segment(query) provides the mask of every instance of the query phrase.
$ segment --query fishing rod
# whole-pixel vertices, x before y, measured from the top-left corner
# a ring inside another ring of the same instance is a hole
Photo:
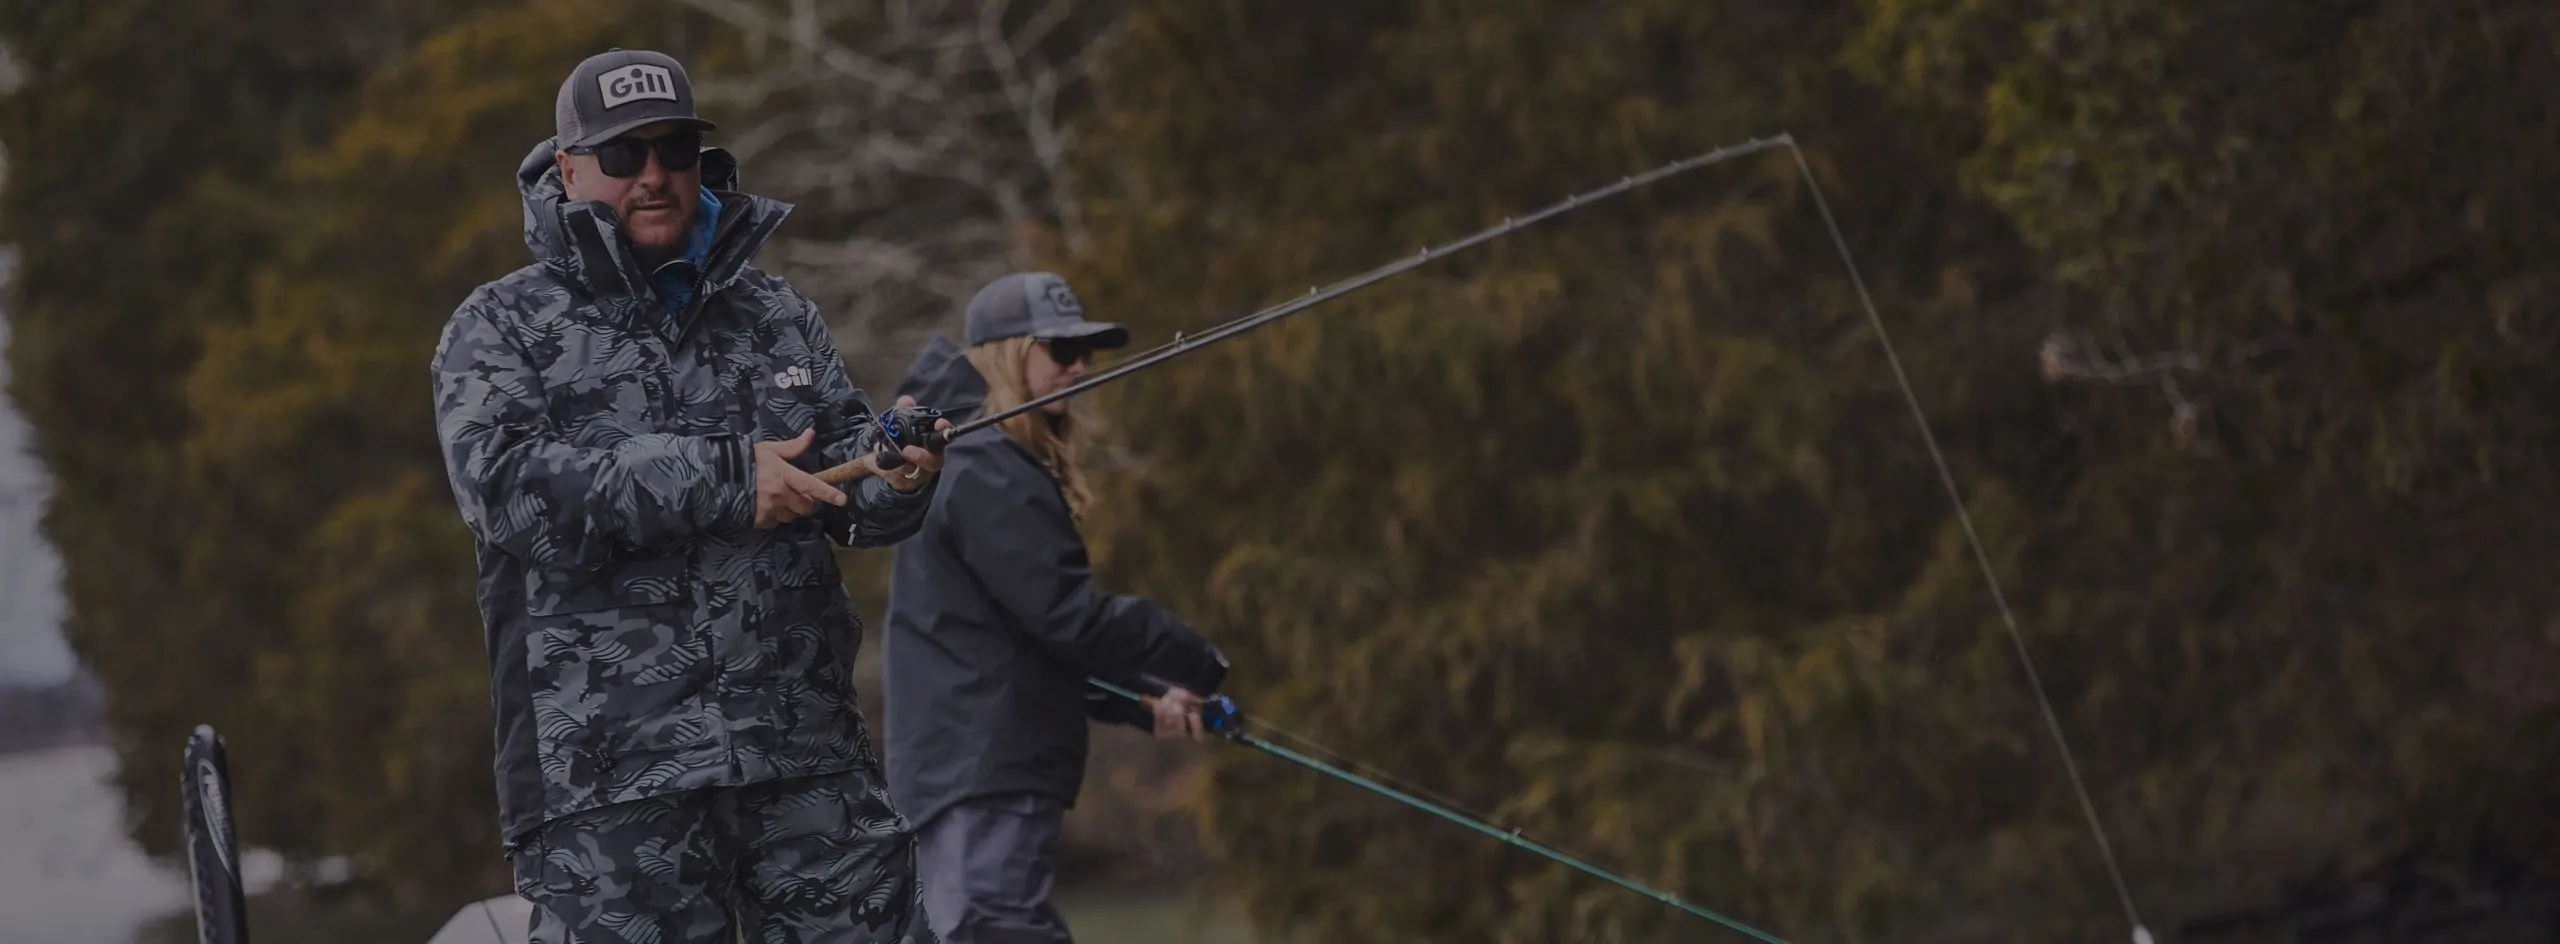
[[[1578,195],[1544,208],[1321,289],[1311,289],[1308,295],[1214,327],[1195,337],[1184,337],[1129,359],[1082,382],[1007,410],[943,430],[934,428],[943,414],[925,409],[893,410],[879,418],[890,442],[938,449],[951,439],[1141,371],[1191,351],[1294,314],[1572,210],[1687,171],[1782,147],[1791,155],[1913,419],[1942,488],[2018,658],[2081,814],[2128,922],[2133,944],[2153,944],[2155,939],[2143,919],[2075,755],[1949,463],[1822,188],[1803,151],[1791,134],[1784,133],[1706,152]],[[819,473],[830,484],[843,485],[880,472],[879,457],[867,457]],[[1280,756],[1379,790],[1384,794],[1422,807],[1422,802],[1350,774],[1332,770],[1257,741],[1248,742]],[[889,451],[890,469],[904,462]]]
[[[1665,891],[1653,888],[1553,847],[1524,837],[1520,829],[1505,829],[1471,815],[1259,737],[1245,731],[1246,718],[1229,695],[1204,696],[1201,716],[1205,728],[1228,742],[1250,747],[1313,771],[1361,787],[1505,843],[1610,882],[1635,893],[1712,922],[1766,944],[1787,944],[1783,939]],[[1088,684],[1114,695],[1144,704],[1150,698],[1134,690],[1099,678],[1087,677]]]
[[[1723,162],[1793,144],[1791,136],[1781,135],[1722,147],[1631,176],[1491,226],[1441,246],[1421,249],[1418,253],[1322,288],[1312,288],[1306,295],[1218,325],[1194,336],[1177,335],[1174,341],[1132,357],[1065,388],[942,430],[935,426],[947,416],[941,411],[923,407],[892,409],[878,418],[890,444],[918,445],[937,452],[951,440],[1160,365],[1165,362],[1307,310],[1520,230],[1658,181]],[[831,485],[843,486],[904,464],[894,451],[861,458],[823,470],[816,476]]]

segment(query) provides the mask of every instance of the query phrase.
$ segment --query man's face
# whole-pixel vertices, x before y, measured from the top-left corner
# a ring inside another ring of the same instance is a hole
[[[564,150],[558,154],[567,198],[572,201],[594,200],[612,208],[620,220],[628,240],[643,257],[662,260],[681,251],[699,203],[700,165],[695,161],[679,172],[666,169],[656,147],[652,147],[636,173],[621,178],[605,173],[598,153],[572,154]],[[619,141],[635,139],[654,142],[671,134],[681,134],[698,144],[699,136],[681,123],[663,122],[640,127],[597,147],[608,147]]]

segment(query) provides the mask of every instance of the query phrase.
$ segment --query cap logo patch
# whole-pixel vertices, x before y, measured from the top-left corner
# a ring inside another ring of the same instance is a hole
[[[1081,319],[1083,312],[1080,303],[1062,279],[1046,279],[1042,288],[1045,297],[1055,312],[1062,316]]]
[[[597,78],[604,108],[610,109],[635,101],[650,99],[677,101],[673,77],[667,68],[646,64],[634,64],[601,74]]]

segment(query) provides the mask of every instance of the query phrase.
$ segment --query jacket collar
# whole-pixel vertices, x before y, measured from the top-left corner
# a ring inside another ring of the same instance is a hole
[[[648,270],[636,258],[613,210],[596,201],[568,201],[556,162],[555,140],[549,138],[534,147],[517,168],[517,181],[523,201],[523,238],[538,262],[592,298],[655,301]],[[692,308],[734,283],[792,210],[790,204],[736,191],[713,191],[723,206],[704,261]]]
[[[958,422],[975,418],[982,408],[988,392],[988,385],[959,347],[945,336],[935,335],[911,363],[907,373],[895,389],[893,396],[915,396],[920,404],[942,410]]]

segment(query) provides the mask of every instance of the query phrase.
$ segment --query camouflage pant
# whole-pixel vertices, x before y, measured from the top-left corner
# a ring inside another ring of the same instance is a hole
[[[893,809],[875,774],[857,771],[726,788],[713,788],[616,804],[557,819],[532,832],[514,856],[517,892],[533,904],[532,944],[732,944],[937,944],[922,907],[910,827]]]

